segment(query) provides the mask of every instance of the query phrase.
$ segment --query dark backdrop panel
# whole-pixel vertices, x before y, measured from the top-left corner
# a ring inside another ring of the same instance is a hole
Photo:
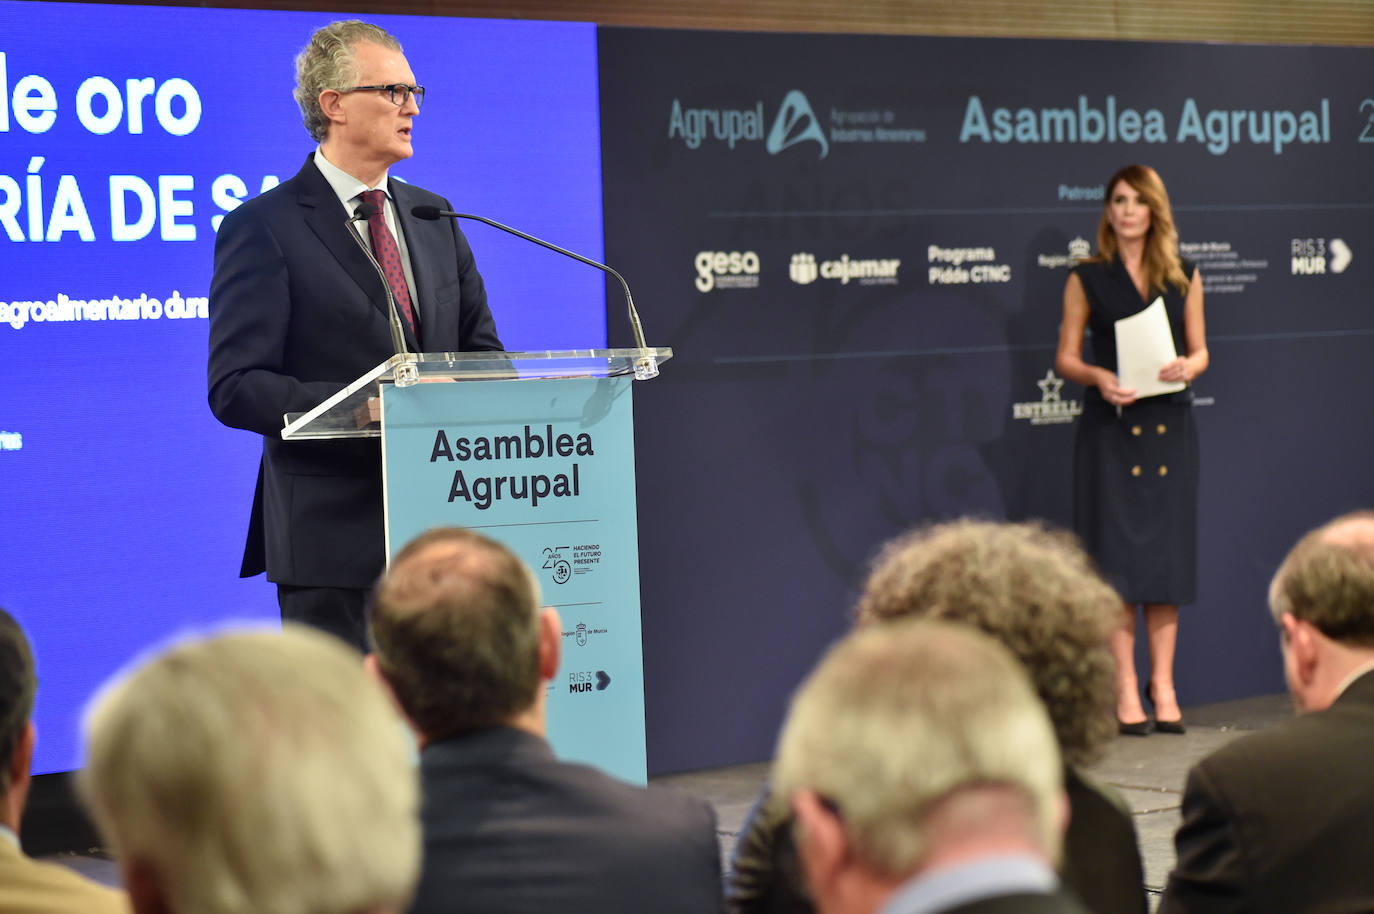
[[[842,629],[868,559],[883,541],[916,523],[968,513],[1069,522],[1072,423],[1082,390],[1051,375],[1067,263],[1095,237],[1103,182],[1120,164],[1150,162],[1168,181],[1185,250],[1203,269],[1212,370],[1196,384],[1202,450],[1201,595],[1184,615],[1176,676],[1186,703],[1282,690],[1278,655],[1264,600],[1269,574],[1299,533],[1336,513],[1374,502],[1374,485],[1359,462],[1372,440],[1361,397],[1374,372],[1366,355],[1374,329],[1367,305],[1374,202],[1374,109],[1369,50],[1129,43],[734,34],[608,29],[599,30],[607,255],[634,283],[652,343],[676,349],[660,380],[636,388],[650,770],[663,771],[767,758],[787,696],[821,651]],[[874,262],[879,276],[840,278],[845,260]],[[1123,141],[1135,121],[1158,129]],[[612,305],[611,342],[624,320]]]

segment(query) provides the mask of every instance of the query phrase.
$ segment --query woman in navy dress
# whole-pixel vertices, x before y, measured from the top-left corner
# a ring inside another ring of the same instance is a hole
[[[1189,384],[1208,367],[1201,277],[1193,264],[1179,258],[1177,234],[1165,186],[1156,172],[1145,165],[1130,165],[1116,173],[1107,184],[1095,255],[1074,269],[1066,282],[1056,368],[1060,375],[1085,386],[1084,408],[1076,432],[1074,463],[1075,530],[1125,602],[1120,628],[1111,637],[1118,668],[1117,713],[1121,733],[1144,736],[1152,729],[1183,733],[1183,722],[1172,679],[1179,605],[1196,599],[1198,455],[1190,386],[1177,393],[1141,398],[1118,380],[1114,323],[1163,298],[1178,356],[1160,369],[1159,380]],[[1152,662],[1146,694],[1156,708],[1153,725],[1144,710],[1134,662],[1136,607],[1142,606]],[[1084,357],[1085,334],[1093,357]]]

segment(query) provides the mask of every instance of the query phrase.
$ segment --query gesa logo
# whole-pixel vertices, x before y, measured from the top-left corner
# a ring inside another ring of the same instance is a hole
[[[757,253],[753,251],[701,251],[696,255],[695,264],[697,275],[694,283],[700,292],[707,293],[716,288],[757,288],[760,263]]]

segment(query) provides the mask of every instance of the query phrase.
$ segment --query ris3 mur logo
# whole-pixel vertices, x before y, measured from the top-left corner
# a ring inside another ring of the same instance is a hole
[[[726,143],[733,150],[737,143],[764,141],[768,153],[774,155],[801,143],[815,141],[820,147],[818,158],[825,158],[829,150],[829,142],[805,94],[795,89],[787,93],[773,120],[765,140],[764,127],[765,117],[763,100],[757,101],[752,108],[735,109],[686,107],[677,97],[672,100],[667,137],[682,139],[687,148],[697,150],[707,138]]]

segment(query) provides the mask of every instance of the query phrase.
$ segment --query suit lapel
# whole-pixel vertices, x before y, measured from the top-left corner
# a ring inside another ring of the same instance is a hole
[[[314,165],[313,152],[297,176],[299,187],[297,198],[307,224],[333,256],[358,285],[372,306],[380,312],[384,319],[389,319],[387,299],[381,278],[359,246],[361,239],[346,222],[348,214],[333,189]],[[408,345],[414,352],[419,350],[418,341],[403,319],[402,324]],[[415,258],[412,250],[411,258],[413,263]]]
[[[414,217],[411,213],[412,206],[417,202],[408,185],[401,181],[389,180],[389,190],[397,208],[397,222],[405,237],[415,288],[412,303],[419,317],[420,326],[427,331],[435,326],[436,314],[434,309],[433,292],[436,285],[432,267],[436,262],[431,243],[437,223],[427,223]]]

